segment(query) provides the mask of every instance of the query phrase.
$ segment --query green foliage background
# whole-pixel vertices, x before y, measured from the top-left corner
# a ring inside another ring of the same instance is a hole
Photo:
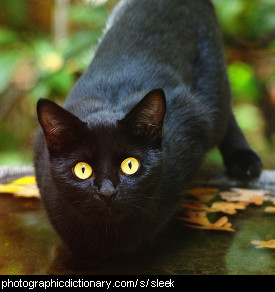
[[[62,103],[75,82],[86,68],[92,57],[96,46],[102,34],[106,20],[112,8],[118,1],[114,0],[102,1],[102,5],[94,5],[96,1],[67,0],[65,12],[67,12],[66,33],[60,38],[55,30],[64,16],[61,10],[58,20],[54,20],[53,14],[58,12],[59,0],[47,0],[43,1],[29,0],[0,0],[1,9],[0,16],[0,165],[20,165],[32,163],[32,145],[38,124],[36,118],[36,103],[39,97],[48,98]],[[232,87],[234,111],[240,124],[253,148],[261,154],[266,168],[275,168],[275,149],[274,145],[275,121],[274,39],[275,16],[274,18],[275,4],[274,0],[213,0],[224,36],[225,46],[225,52],[228,62],[228,72]],[[213,150],[207,157],[206,161],[210,165],[221,165],[221,157],[217,150]]]

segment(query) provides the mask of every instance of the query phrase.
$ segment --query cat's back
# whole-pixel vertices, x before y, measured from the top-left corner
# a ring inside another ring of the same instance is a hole
[[[107,22],[106,29],[107,30],[117,23],[121,22],[128,26],[132,26],[135,31],[142,29],[145,27],[148,28],[148,23],[151,29],[151,25],[153,22],[155,27],[164,25],[175,25],[186,23],[190,23],[189,27],[191,27],[193,23],[199,20],[197,16],[202,16],[210,18],[214,15],[214,8],[210,0],[134,0],[121,0],[115,7]],[[213,15],[209,15],[209,12]]]
[[[214,10],[210,1],[206,0],[122,0],[115,8],[108,21],[103,35],[98,45],[93,59],[88,68],[71,91],[66,103],[69,107],[83,97],[94,96],[114,104],[119,104],[126,97],[134,92],[142,91],[146,92],[154,88],[162,87],[168,92],[170,88],[176,88],[180,83],[188,86],[194,83],[194,64],[197,57],[197,41],[198,31],[203,27],[209,27],[208,31],[215,35],[216,21]]]
[[[122,0],[115,8],[108,21],[106,27],[105,32],[96,52],[95,59],[99,59],[104,55],[105,61],[109,60],[107,53],[111,53],[109,56],[129,56],[137,58],[147,57],[149,61],[153,61],[160,62],[176,66],[181,60],[185,52],[191,60],[195,52],[198,31],[201,26],[208,26],[210,31],[216,30],[216,20],[214,10],[210,1],[206,0],[142,0]]]

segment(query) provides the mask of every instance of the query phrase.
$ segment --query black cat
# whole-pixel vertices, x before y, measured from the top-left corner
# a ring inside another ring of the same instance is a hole
[[[87,70],[72,89],[63,108],[48,100],[40,99],[37,106],[38,118],[43,130],[35,148],[35,166],[38,185],[51,223],[74,255],[85,257],[105,257],[132,252],[157,235],[175,213],[190,181],[203,160],[205,153],[214,146],[219,146],[229,176],[242,180],[249,180],[259,176],[262,166],[260,158],[252,151],[236,123],[231,107],[231,96],[220,33],[212,4],[207,0],[126,0],[119,3],[110,17],[104,34],[98,46],[94,57]]]

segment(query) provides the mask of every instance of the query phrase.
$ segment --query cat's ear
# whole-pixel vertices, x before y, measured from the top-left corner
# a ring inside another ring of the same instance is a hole
[[[43,130],[47,146],[51,154],[56,153],[70,147],[73,142],[77,139],[77,134],[79,130],[84,123],[71,113],[64,109],[60,106],[53,102],[49,100],[40,98],[37,104],[37,113],[39,122]]]
[[[165,94],[162,89],[154,89],[147,94],[125,117],[124,120],[127,126],[130,126],[131,130],[134,135],[144,135],[152,140],[158,139],[162,136],[163,126],[163,122],[165,114],[166,108],[166,103]]]

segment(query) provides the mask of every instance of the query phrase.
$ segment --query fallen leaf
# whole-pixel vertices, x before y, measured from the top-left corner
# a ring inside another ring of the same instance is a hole
[[[9,184],[5,185],[6,184],[0,184],[0,193],[10,193],[12,194],[20,190],[22,188],[19,186]]]
[[[254,246],[255,244],[255,248],[275,248],[275,239],[270,239],[272,240],[266,241],[252,240],[251,242]]]
[[[25,176],[27,177],[23,177],[15,180],[10,183],[10,184],[15,185],[31,185],[36,184],[36,180],[35,176]]]
[[[265,200],[272,200],[274,203],[274,193],[264,190],[256,190],[237,188],[232,188],[228,191],[219,192],[219,189],[213,188],[196,187],[189,190],[187,193],[195,199],[187,199],[183,201],[181,207],[182,215],[178,218],[184,222],[184,226],[201,229],[234,231],[231,224],[226,216],[222,217],[212,224],[207,217],[207,213],[220,212],[231,215],[235,215],[238,210],[244,210],[249,204],[262,205]],[[216,201],[212,203],[210,207],[208,206],[210,201],[214,199],[218,195],[224,201]],[[273,207],[268,207],[265,212],[274,212]]]
[[[210,222],[207,216],[207,213],[210,209],[211,211],[215,210],[212,207],[213,205],[217,207],[218,206],[213,204],[210,208],[205,204],[213,199],[220,191],[216,188],[208,188],[196,187],[188,191],[188,194],[195,198],[193,199],[187,199],[183,201],[181,206],[182,208],[182,216],[177,217],[184,222],[183,226],[194,228],[212,230],[220,230],[233,232],[236,231],[232,228],[232,224],[228,221],[228,217],[224,216],[220,218],[215,222]],[[219,210],[222,208],[220,206]]]
[[[255,190],[236,188],[232,188],[231,191],[227,192],[220,192],[220,195],[224,200],[232,202],[236,201],[241,202],[246,202],[250,204],[261,205],[262,205],[264,201],[268,200],[267,193],[268,195],[268,191],[262,190]]]
[[[235,231],[232,227],[231,229],[232,224],[228,221],[228,217],[224,216],[220,218],[215,222],[211,223],[207,217],[207,212],[205,211],[195,211],[190,209],[186,209],[184,213],[184,216],[180,216],[177,218],[185,222],[183,225],[187,227],[202,229],[213,230],[228,231],[233,232]]]
[[[8,193],[12,194],[16,197],[40,198],[40,196],[35,177],[33,176],[30,176],[21,178],[15,180],[8,184],[0,184],[0,193]]]
[[[14,194],[15,197],[31,197],[40,198],[40,196],[38,188],[34,186],[31,186],[23,188],[16,192]]]
[[[265,206],[264,212],[269,213],[274,213],[275,215],[275,207],[271,206],[267,206],[266,208]]]
[[[219,189],[215,188],[210,188],[196,187],[191,189],[187,191],[187,193],[198,199],[203,202],[208,202],[214,198],[219,192]]]
[[[231,215],[233,215],[237,213],[237,210],[243,210],[247,207],[248,203],[246,202],[226,202],[223,201],[219,202],[214,202],[211,206],[211,207],[207,209],[207,212],[222,212]]]
[[[209,208],[206,205],[202,204],[202,202],[198,200],[184,200],[181,205],[181,206],[183,209],[200,210],[206,210]]]

